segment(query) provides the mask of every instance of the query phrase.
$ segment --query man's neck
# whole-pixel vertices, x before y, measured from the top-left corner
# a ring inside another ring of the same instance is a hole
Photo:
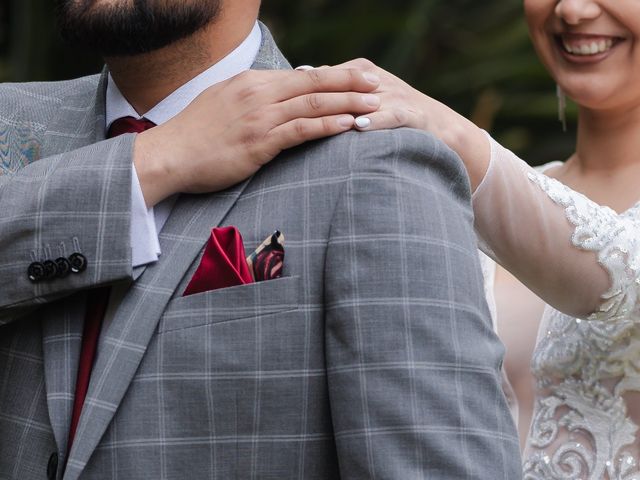
[[[257,10],[254,15],[246,11],[239,15],[234,13],[231,6],[216,21],[189,37],[157,51],[129,57],[113,57],[105,59],[113,79],[124,96],[139,114],[144,114],[177,89],[225,57],[243,42],[255,24]]]

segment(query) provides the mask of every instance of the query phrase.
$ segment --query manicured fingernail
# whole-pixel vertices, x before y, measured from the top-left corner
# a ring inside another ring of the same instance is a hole
[[[348,116],[343,116],[339,117],[337,121],[339,126],[343,128],[350,128],[353,126],[354,122],[354,116],[350,116],[346,115]]]
[[[364,72],[363,75],[364,78],[369,82],[376,85],[380,83],[380,77],[379,77],[376,75],[368,72]]]
[[[378,96],[370,94],[367,94],[362,96],[362,98],[365,104],[372,107],[376,107],[380,106],[380,100]]]
[[[355,119],[355,123],[357,127],[361,129],[365,129],[369,127],[371,125],[371,121],[369,118],[365,117],[359,117]]]
[[[297,67],[296,66],[295,70],[300,71],[306,71],[313,70],[314,68],[313,66],[307,65],[302,65]]]

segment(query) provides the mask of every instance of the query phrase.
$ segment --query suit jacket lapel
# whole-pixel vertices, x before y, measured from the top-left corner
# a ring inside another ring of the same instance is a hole
[[[87,397],[69,457],[65,479],[73,480],[79,476],[112,420],[140,364],[166,305],[192,262],[196,260],[212,228],[220,224],[248,183],[248,180],[232,189],[214,195],[200,196],[186,195],[180,198],[160,236],[162,255],[158,262],[148,266],[144,274],[132,285],[111,321],[103,326],[96,360],[93,370]]]
[[[83,318],[84,306],[78,295],[68,300],[61,301],[47,308],[41,308],[43,340],[44,369],[49,415],[59,452],[66,452],[70,420],[72,411],[83,327]],[[104,139],[104,97],[106,86],[106,73],[101,76],[96,89],[96,76],[85,79],[89,84],[84,94],[75,92],[64,98],[56,115],[44,135],[40,157],[45,158],[67,151],[74,150]]]
[[[276,43],[268,29],[264,24],[260,23],[262,35],[262,42],[261,47],[254,63],[251,68],[254,70],[288,70],[292,68],[287,60],[278,48]]]
[[[75,301],[78,297],[73,296],[74,301],[64,300],[48,308],[42,310],[44,369],[47,400],[50,420],[59,452],[66,452],[73,405],[83,327],[83,319],[84,303]]]
[[[148,266],[143,275],[138,278],[128,291],[111,322],[104,325],[87,397],[67,464],[65,480],[75,480],[81,473],[111,422],[134,376],[151,340],[163,311],[189,267],[197,258],[209,237],[211,229],[221,224],[229,211],[249,183],[250,179],[230,189],[212,195],[184,195],[179,198],[160,236],[162,255],[158,262]],[[291,68],[277,48],[268,30],[261,24],[263,39],[261,47],[252,69],[280,69]]]

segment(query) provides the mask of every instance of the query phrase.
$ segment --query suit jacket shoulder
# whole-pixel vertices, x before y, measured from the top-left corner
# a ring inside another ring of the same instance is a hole
[[[78,97],[93,98],[100,80],[100,75],[94,75],[71,80],[51,82],[3,83],[0,87],[0,124],[9,127],[30,127],[37,131],[43,129],[55,116],[66,99],[71,96]]]
[[[307,170],[306,177],[324,178],[328,176],[336,178],[369,173],[376,174],[422,178],[426,175],[435,175],[441,178],[457,197],[470,199],[470,186],[467,174],[461,159],[441,141],[432,135],[419,130],[404,128],[399,129],[364,132],[353,131],[311,143],[283,153],[280,159],[273,162],[273,168],[278,169],[283,168],[299,170],[298,178],[302,173],[302,169]]]

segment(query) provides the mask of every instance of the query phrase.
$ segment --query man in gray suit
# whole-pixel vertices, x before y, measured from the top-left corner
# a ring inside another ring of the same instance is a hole
[[[244,167],[212,161],[235,123],[255,119],[255,111],[231,118],[207,108],[207,87],[245,69],[290,69],[265,27],[256,23],[260,0],[90,1],[59,0],[65,35],[102,51],[109,67],[102,75],[57,83],[1,85],[0,90],[0,479],[249,479],[516,479],[521,477],[517,436],[499,384],[503,349],[493,333],[483,295],[472,224],[469,185],[459,159],[439,141],[413,130],[349,133],[284,152],[249,179],[219,193],[210,193],[257,168],[255,158]],[[237,226],[250,250],[277,228],[287,236],[283,278],[181,296],[197,268],[213,226]],[[86,358],[87,319],[97,287],[111,287],[95,352]],[[105,139],[120,117],[140,113],[158,127]],[[260,90],[260,73],[253,73],[225,92],[250,98]],[[286,88],[351,72],[300,73]],[[79,403],[78,384],[89,357],[90,380]],[[310,120],[288,125],[297,132],[321,128]]]

